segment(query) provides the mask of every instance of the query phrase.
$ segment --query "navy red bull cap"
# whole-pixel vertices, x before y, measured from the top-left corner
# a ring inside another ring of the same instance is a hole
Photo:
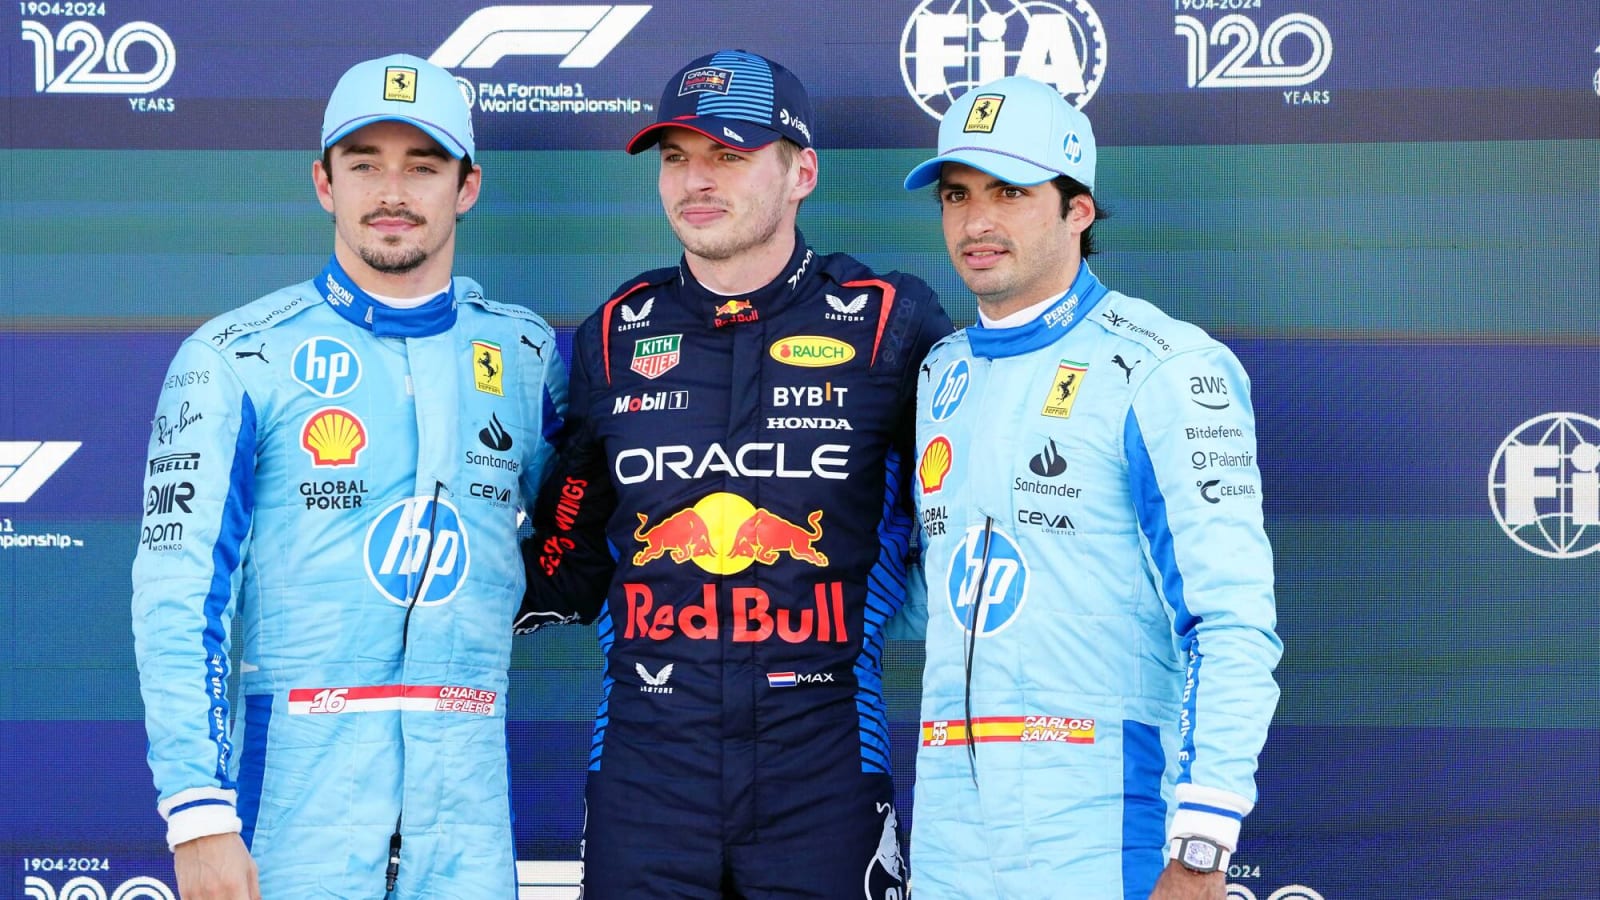
[[[633,155],[657,144],[665,127],[687,127],[721,144],[741,150],[756,150],[784,137],[803,147],[812,147],[813,112],[807,92],[797,77],[784,67],[761,56],[741,50],[724,50],[696,59],[677,72],[667,84],[657,107],[658,120],[637,133],[625,147]]]

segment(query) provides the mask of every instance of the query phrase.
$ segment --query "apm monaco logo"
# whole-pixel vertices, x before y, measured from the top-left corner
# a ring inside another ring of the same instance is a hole
[[[900,48],[901,73],[906,89],[921,108],[938,120],[962,94],[983,84],[1011,75],[1023,75],[1051,85],[1069,102],[1081,109],[1091,100],[1105,75],[1108,51],[1103,26],[1094,8],[1085,0],[922,0],[904,25]]]
[[[1574,413],[1552,413],[1532,418],[1515,427],[1499,447],[1491,464],[1488,481],[1489,499],[1498,523],[1510,539],[1527,551],[1546,558],[1567,559],[1588,555],[1600,548],[1600,419]]]

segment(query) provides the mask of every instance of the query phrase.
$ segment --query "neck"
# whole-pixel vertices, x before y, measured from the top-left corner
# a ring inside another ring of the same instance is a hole
[[[359,287],[370,294],[393,298],[411,298],[437,293],[450,282],[453,259],[453,236],[445,245],[432,254],[418,267],[402,273],[394,273],[377,270],[365,262],[356,251],[341,241],[336,241],[334,255],[348,277]]]
[[[794,252],[796,244],[795,230],[791,222],[787,228],[782,227],[767,244],[751,248],[732,257],[715,260],[698,256],[686,250],[685,257],[690,272],[701,285],[718,294],[731,295],[752,292],[770,283],[780,275]]]

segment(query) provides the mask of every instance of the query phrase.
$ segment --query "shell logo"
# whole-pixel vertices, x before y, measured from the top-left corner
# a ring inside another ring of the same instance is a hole
[[[842,364],[854,358],[855,350],[849,343],[825,336],[795,336],[775,342],[770,349],[771,357],[781,363],[794,366],[811,368],[826,367]]]
[[[918,469],[918,475],[922,490],[925,494],[939,491],[952,466],[953,452],[951,444],[945,436],[939,434],[925,447]]]
[[[308,418],[302,430],[301,445],[310,456],[314,467],[334,467],[356,464],[359,452],[367,446],[367,433],[362,421],[352,413],[339,407],[330,407],[318,411]]]

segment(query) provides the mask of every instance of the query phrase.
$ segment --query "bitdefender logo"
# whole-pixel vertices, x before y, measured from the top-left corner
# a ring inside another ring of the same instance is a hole
[[[1501,445],[1492,461],[1488,481],[1489,497],[1497,521],[1510,539],[1531,553],[1552,559],[1571,559],[1600,550],[1600,420],[1575,413],[1552,413],[1532,418],[1515,427]]]
[[[1027,76],[1054,86],[1068,102],[1083,109],[1100,86],[1107,65],[1107,45],[1099,16],[1087,0],[922,0],[905,24],[900,49],[902,79],[907,90],[923,110],[938,120],[962,94],[980,85],[1011,75]]]

